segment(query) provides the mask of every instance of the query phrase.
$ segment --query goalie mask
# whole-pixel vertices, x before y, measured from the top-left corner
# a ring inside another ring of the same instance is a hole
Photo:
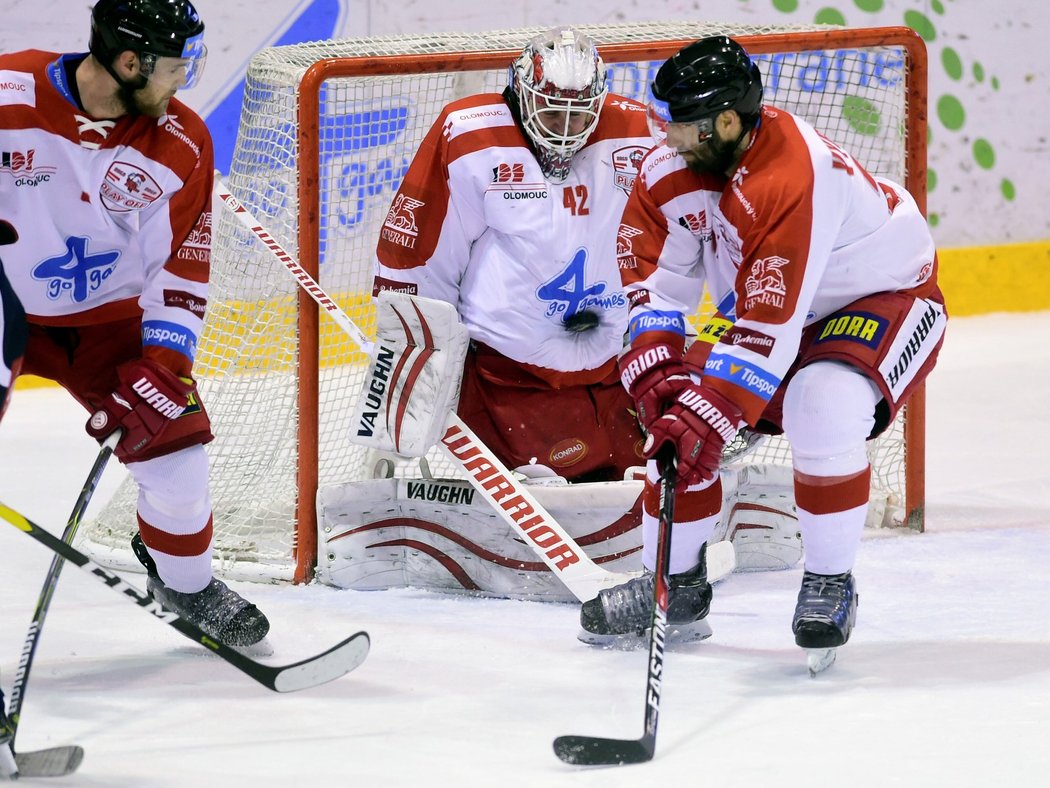
[[[556,183],[567,177],[572,156],[584,145],[598,123],[601,107],[608,90],[606,82],[606,68],[590,37],[563,26],[537,36],[531,40],[511,67],[511,85],[518,101],[521,125],[536,148],[537,158],[546,177]]]

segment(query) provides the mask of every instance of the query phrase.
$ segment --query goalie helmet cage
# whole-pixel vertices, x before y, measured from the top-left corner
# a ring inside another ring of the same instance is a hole
[[[384,224],[410,244],[415,231],[411,201],[391,208],[391,200],[423,135],[446,102],[474,93],[503,91],[509,65],[527,41],[544,27],[471,34],[436,34],[326,41],[261,50],[249,65],[235,152],[227,180],[231,190],[371,338],[375,333],[371,292],[373,251]],[[352,406],[367,369],[367,358],[315,304],[253,235],[216,205],[210,300],[194,368],[217,436],[209,446],[214,514],[216,572],[233,578],[308,581],[317,559],[317,487],[372,478],[378,459],[348,441]],[[762,70],[766,102],[797,112],[875,173],[905,184],[925,212],[926,172],[926,47],[908,28],[843,29],[825,26],[764,26],[691,22],[657,22],[576,26],[595,40],[610,69],[611,91],[644,101],[656,70],[666,57],[693,40],[720,32],[738,38]],[[924,394],[920,389],[888,433],[870,445],[874,489],[888,506],[885,523],[923,529]],[[136,493],[130,479],[100,515],[83,530],[82,544],[98,560],[120,568],[136,566],[127,547],[135,522]],[[752,460],[758,462],[791,462],[784,441],[774,438]],[[434,477],[456,475],[436,449],[427,458]],[[419,462],[395,464],[396,475],[420,476]],[[695,325],[704,321],[706,307],[692,319]]]

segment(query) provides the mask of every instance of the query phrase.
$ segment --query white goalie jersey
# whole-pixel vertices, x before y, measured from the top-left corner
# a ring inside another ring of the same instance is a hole
[[[615,256],[618,222],[642,159],[652,143],[641,104],[612,94],[607,98],[597,126],[582,149],[574,155],[568,179],[556,184],[547,180],[502,95],[482,94],[447,105],[422,142],[386,217],[377,249],[375,291],[396,290],[454,303],[472,339],[512,359],[557,373],[596,369],[615,357],[621,348],[628,312]],[[597,326],[587,331],[566,331],[566,319],[583,311]]]

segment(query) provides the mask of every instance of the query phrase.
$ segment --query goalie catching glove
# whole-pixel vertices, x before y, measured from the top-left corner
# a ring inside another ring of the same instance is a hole
[[[634,400],[639,421],[648,431],[653,423],[660,417],[681,391],[692,384],[689,368],[683,361],[682,351],[667,343],[656,343],[629,349],[620,356],[618,362],[622,384]]]
[[[139,359],[121,364],[117,370],[120,383],[87,422],[86,431],[100,442],[119,428],[124,432],[117,449],[132,460],[174,420],[180,416],[188,405],[190,396],[194,389],[193,385],[151,359]]]
[[[666,443],[674,446],[677,459],[678,489],[712,479],[718,473],[723,449],[726,443],[734,438],[743,422],[740,409],[721,394],[703,385],[691,384],[680,392],[666,413],[651,425],[645,448],[646,457],[653,458]]]

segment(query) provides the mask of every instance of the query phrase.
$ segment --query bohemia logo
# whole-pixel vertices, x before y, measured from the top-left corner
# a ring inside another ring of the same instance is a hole
[[[6,151],[0,152],[0,172],[12,175],[15,179],[15,187],[26,186],[34,187],[42,183],[48,182],[57,169],[53,166],[49,167],[45,166],[41,167],[35,166],[35,149],[31,149],[25,152],[13,151]]]
[[[144,170],[136,165],[116,160],[108,169],[99,190],[100,196],[105,204],[111,211],[123,213],[143,209],[161,197],[164,193],[157,181]]]
[[[381,237],[386,240],[409,249],[414,249],[418,234],[418,228],[414,211],[427,203],[398,193],[389,211],[381,231]]]
[[[510,164],[502,163],[493,169],[493,183],[500,184],[521,184],[524,180],[524,163],[516,163]]]
[[[621,224],[618,232],[616,246],[616,256],[619,269],[624,270],[628,270],[637,268],[637,260],[633,252],[633,238],[641,234],[642,231],[629,225]]]
[[[777,256],[773,256],[758,260],[752,265],[745,283],[745,310],[749,310],[757,304],[762,304],[779,309],[784,306],[786,291],[784,275],[781,269],[789,263],[787,259]]]
[[[612,161],[614,173],[614,185],[625,193],[629,193],[634,183],[647,149],[640,146],[629,146],[612,151]]]

